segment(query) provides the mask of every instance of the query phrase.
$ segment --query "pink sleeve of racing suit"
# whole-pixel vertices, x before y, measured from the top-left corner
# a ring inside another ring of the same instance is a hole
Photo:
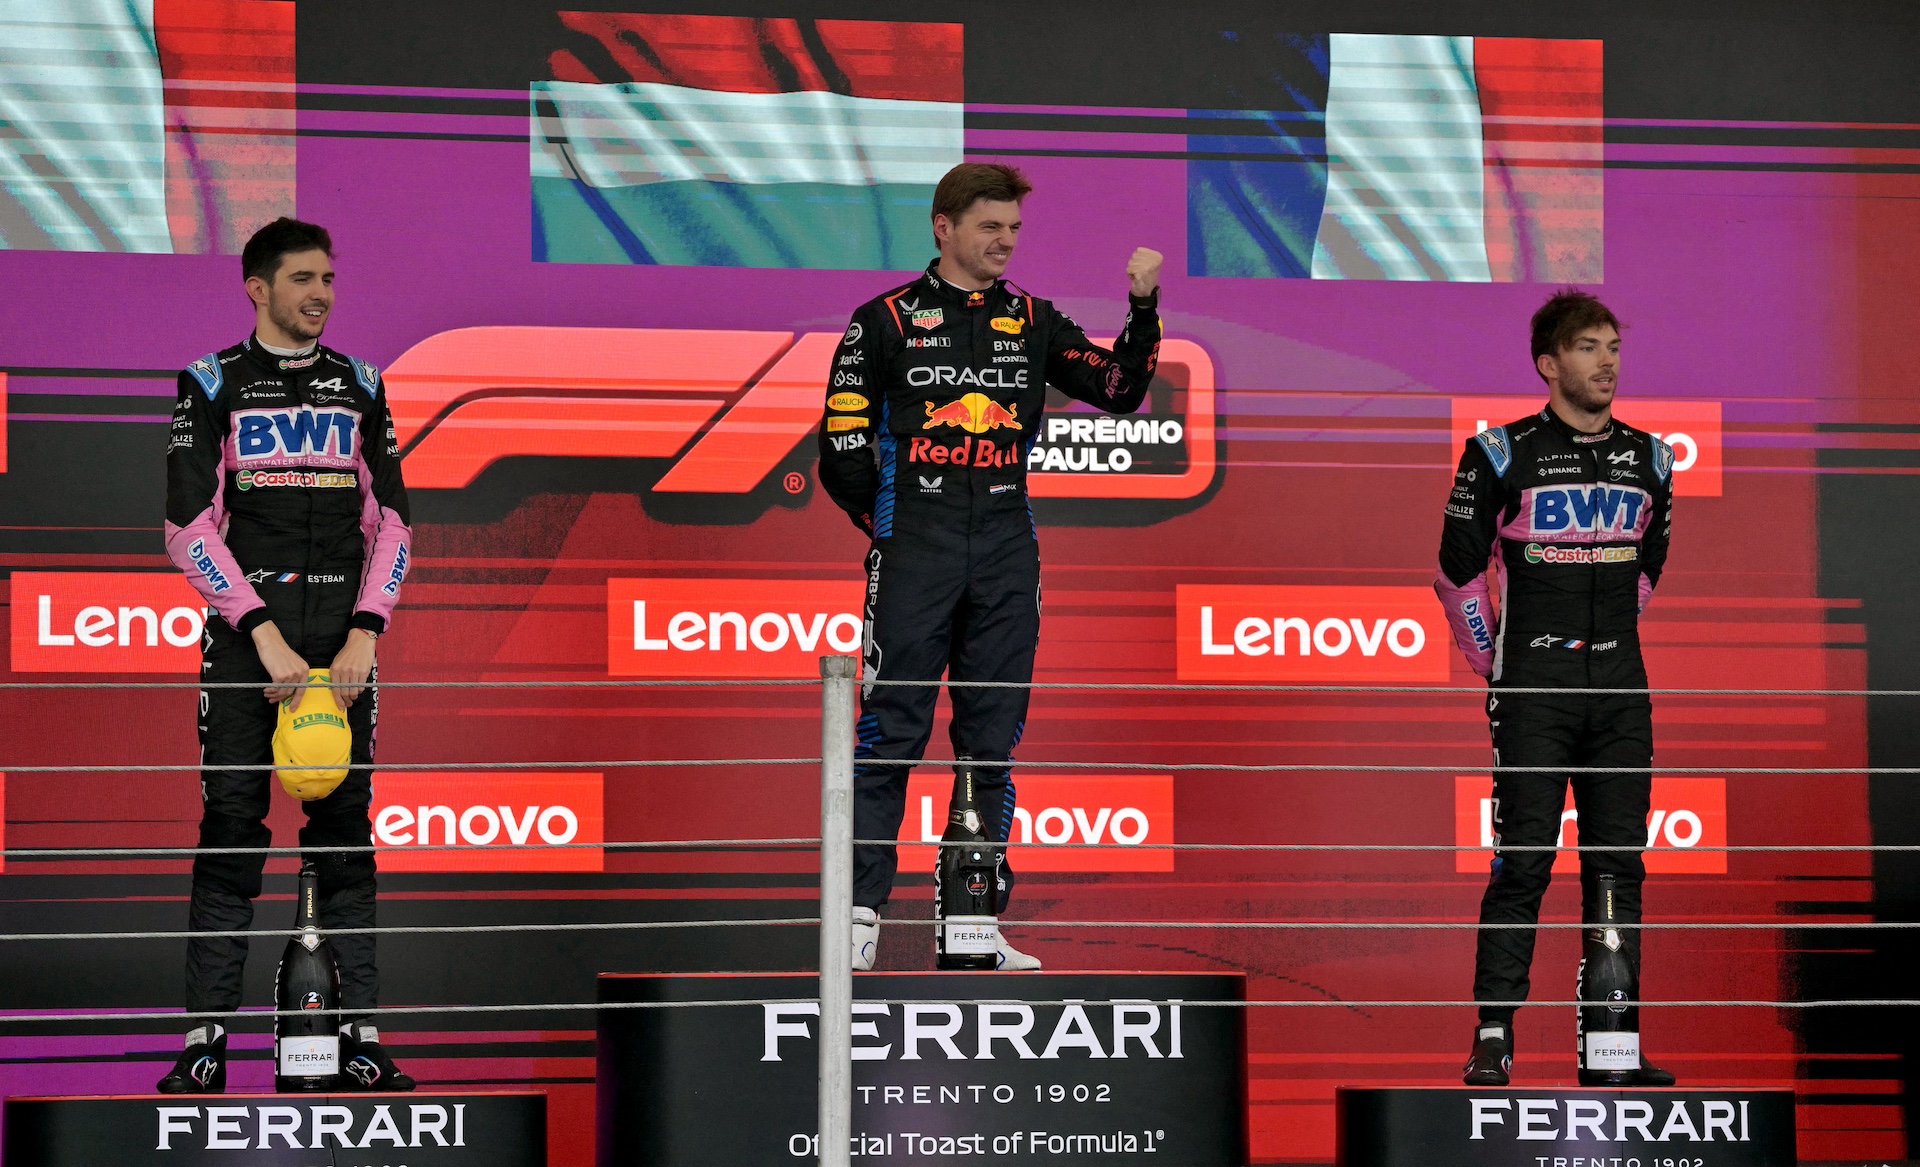
[[[375,398],[374,407],[368,411],[358,454],[362,512],[362,528],[366,544],[366,563],[352,621],[353,625],[382,633],[389,625],[412,557],[408,499],[402,476],[397,438],[388,408],[383,382],[374,366],[354,359],[355,374]]]
[[[1444,608],[1456,642],[1472,671],[1484,678],[1492,678],[1494,657],[1492,636],[1493,618],[1489,585],[1485,574],[1475,576],[1464,585],[1455,585],[1442,570],[1435,580],[1435,589]]]
[[[225,441],[208,408],[209,397],[198,379],[184,372],[180,375],[167,455],[167,484],[164,531],[166,552],[217,615],[238,631],[249,632],[265,619],[265,606],[224,542]],[[196,364],[209,365],[213,371],[207,374],[218,392],[217,357]]]
[[[1479,439],[1467,440],[1446,507],[1435,588],[1456,640],[1469,666],[1482,677],[1491,679],[1494,673],[1496,620],[1487,575],[1489,562],[1494,550],[1504,497],[1499,484],[1502,467],[1497,469]]]

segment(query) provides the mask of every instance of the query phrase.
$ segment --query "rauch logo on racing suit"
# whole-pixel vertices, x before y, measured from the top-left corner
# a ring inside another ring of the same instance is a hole
[[[862,638],[862,584],[857,581],[789,580],[614,579],[608,581],[608,672],[612,676],[804,678],[817,676],[819,655],[858,653]]]

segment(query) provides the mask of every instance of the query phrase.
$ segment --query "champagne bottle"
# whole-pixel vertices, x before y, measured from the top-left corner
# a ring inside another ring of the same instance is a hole
[[[1616,880],[1609,874],[1596,877],[1598,907],[1583,934],[1583,954],[1577,984],[1577,999],[1584,1003],[1577,1011],[1577,1052],[1580,1084],[1590,1086],[1623,1086],[1633,1084],[1641,1067],[1637,1006],[1625,1004],[1638,996],[1637,974],[1616,909]]]
[[[339,972],[331,945],[318,929],[318,872],[310,861],[301,867],[295,924],[298,934],[290,938],[280,961],[276,978],[275,1008],[283,1013],[275,1023],[276,1092],[288,1093],[333,1090],[340,1068]]]
[[[936,865],[936,968],[943,969],[994,970],[1000,938],[995,910],[1000,847],[987,838],[975,795],[972,768],[963,764],[958,768],[949,817]]]

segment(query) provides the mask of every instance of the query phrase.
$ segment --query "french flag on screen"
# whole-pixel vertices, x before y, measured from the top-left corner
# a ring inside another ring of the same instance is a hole
[[[1188,173],[1189,274],[1203,276],[1462,281],[1598,282],[1602,279],[1603,171],[1602,43],[1598,41],[1393,35],[1288,35],[1234,48],[1271,57],[1271,85],[1254,95],[1266,109],[1189,110],[1190,118],[1221,120],[1221,134],[1190,135]]]
[[[949,168],[964,160],[962,25],[947,24],[602,13],[560,13],[568,40],[548,56],[552,79],[532,83],[533,259],[550,262],[631,263],[781,268],[910,269],[921,266],[932,245],[926,216],[934,186]]]

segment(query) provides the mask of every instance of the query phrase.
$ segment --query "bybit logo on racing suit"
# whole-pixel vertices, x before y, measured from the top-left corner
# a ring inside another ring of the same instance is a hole
[[[179,573],[16,573],[11,577],[12,669],[17,672],[192,673],[199,669],[205,602]]]
[[[1162,775],[1130,775],[1124,776],[1019,774],[1017,803],[1011,824],[1009,853],[1017,871],[1081,872],[1174,871],[1174,852],[1153,844],[1174,841],[1173,778]],[[933,866],[936,844],[946,827],[952,777],[929,774],[910,777],[907,794],[907,813],[898,836],[903,845],[899,859],[904,868],[926,870]]]
[[[380,869],[387,871],[475,872],[480,871],[604,871],[604,788],[601,774],[512,772],[378,774],[370,813]]]
[[[1709,849],[1728,846],[1725,779],[1709,777],[1653,777],[1644,862],[1649,873],[1726,873],[1727,851]],[[1455,846],[1485,849],[1456,851],[1456,871],[1485,873],[1496,844],[1496,813],[1490,776],[1462,776],[1455,779]],[[1579,845],[1578,812],[1571,806],[1563,810],[1557,847],[1573,847]],[[1554,873],[1578,871],[1578,851],[1563,851],[1556,856]]]
[[[819,655],[861,651],[863,586],[859,581],[785,580],[617,579],[608,580],[608,672],[612,676],[804,678],[817,676]]]
[[[1648,432],[1667,443],[1673,451],[1672,478],[1675,496],[1720,496],[1722,492],[1722,403],[1718,401],[1651,399],[1630,396],[1617,401],[1613,414],[1624,422]],[[1475,434],[1541,408],[1540,398],[1514,396],[1453,398],[1451,411],[1452,457],[1457,457],[1465,441]],[[1603,476],[1644,464],[1644,460],[1628,463],[1617,451]]]
[[[1176,588],[1177,675],[1183,680],[1236,680],[1293,683],[1443,682],[1448,680],[1450,639],[1443,614],[1430,589],[1407,587],[1182,585]]]

